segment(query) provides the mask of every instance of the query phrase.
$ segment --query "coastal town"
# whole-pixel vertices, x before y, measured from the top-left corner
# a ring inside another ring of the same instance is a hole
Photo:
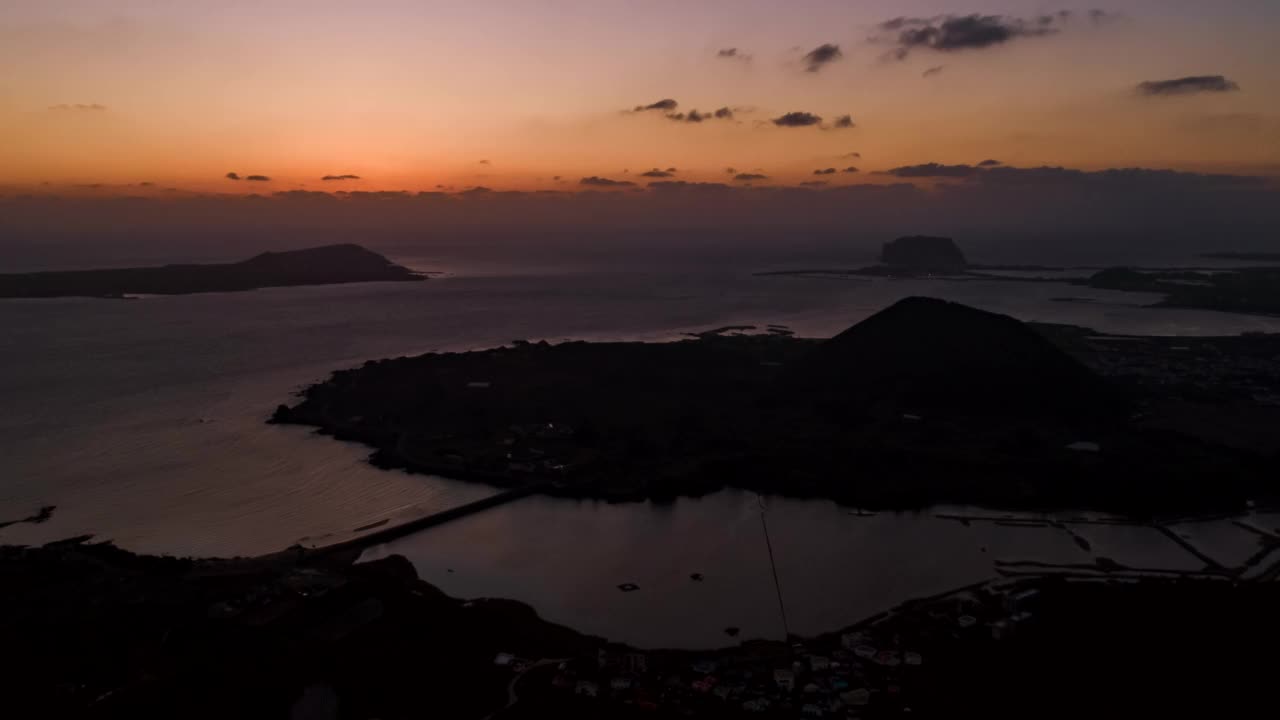
[[[551,702],[598,708],[620,706],[662,715],[720,716],[737,713],[770,717],[843,718],[911,712],[914,703],[923,702],[936,673],[931,665],[944,666],[959,653],[984,653],[1033,624],[1040,591],[1033,582],[1005,580],[977,585],[913,602],[874,617],[843,631],[808,639],[792,638],[790,642],[749,641],[733,649],[706,653],[600,648],[595,655],[542,664],[501,652],[493,662],[512,671],[519,694],[540,698],[532,704]]]
[[[500,653],[493,662],[511,672],[508,706],[490,717],[713,717],[814,718],[953,717],[956,712],[982,712],[990,717],[1019,717],[1030,708],[1040,709],[1042,716],[1065,717],[1109,701],[1109,670],[1133,691],[1151,692],[1148,708],[1174,708],[1173,698],[1157,696],[1157,689],[1171,678],[1225,678],[1242,683],[1239,696],[1228,698],[1187,693],[1187,706],[1232,707],[1258,695],[1265,670],[1242,657],[1223,657],[1222,648],[1241,632],[1261,640],[1273,636],[1278,624],[1266,608],[1278,595],[1275,582],[1238,584],[1225,580],[1039,578],[991,581],[907,603],[840,632],[788,642],[750,642],[726,651],[703,653],[601,649],[593,655],[553,661],[531,661]],[[1096,678],[1093,686],[1073,684],[1075,674]],[[1189,622],[1197,628],[1187,635],[1178,629]],[[1047,696],[1057,698],[1055,705],[1044,705]]]

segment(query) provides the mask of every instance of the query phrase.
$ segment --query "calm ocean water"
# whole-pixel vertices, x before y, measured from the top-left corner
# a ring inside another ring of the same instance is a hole
[[[754,277],[760,270],[855,266],[870,260],[870,253],[708,253],[701,255],[587,253],[568,263],[540,255],[374,246],[406,265],[447,274],[419,284],[368,284],[112,301],[86,299],[0,300],[0,519],[16,519],[50,503],[59,506],[49,523],[0,529],[0,543],[38,543],[88,532],[138,551],[227,557],[272,552],[296,543],[323,544],[349,537],[355,527],[439,510],[489,494],[485,486],[373,469],[364,462],[367,450],[293,428],[263,424],[275,406],[331,371],[385,356],[488,347],[518,339],[665,339],[726,324],[784,323],[805,336],[829,336],[908,295],[937,295],[1025,319],[1080,324],[1109,332],[1155,334],[1226,334],[1252,330],[1280,331],[1280,319],[1140,307],[1155,298],[1049,284]],[[663,619],[677,610],[615,595],[616,582],[652,583],[665,572],[673,579],[657,585],[681,596],[715,587],[760,590],[755,548],[741,562],[730,560],[755,526],[741,496],[728,493],[664,508],[600,506],[583,512],[575,502],[541,499],[520,502],[400,542],[394,548],[413,557],[428,579],[460,595],[494,594],[528,600],[552,618],[615,637],[686,638],[711,645],[724,625],[765,628],[771,606],[755,604],[728,618]],[[813,589],[796,593],[815,609],[796,613],[801,629],[816,630],[907,592],[929,592],[990,569],[988,560],[939,560],[912,577],[885,580],[894,590],[862,592],[854,569],[920,549],[899,545],[903,535],[870,521],[853,524],[832,506],[778,501],[781,562]],[[806,560],[825,548],[851,578],[845,591],[823,590],[829,579],[805,575]],[[807,541],[799,528],[823,527],[829,514],[841,528]],[[693,552],[677,569],[663,559],[678,547]],[[970,557],[988,540],[972,540],[949,551]],[[570,558],[555,568],[528,560],[538,550],[548,558]],[[686,572],[706,572],[708,583],[688,586]],[[31,258],[0,271],[49,265]],[[1062,296],[1091,297],[1091,304],[1053,301]],[[1054,539],[1049,554],[1073,552]]]

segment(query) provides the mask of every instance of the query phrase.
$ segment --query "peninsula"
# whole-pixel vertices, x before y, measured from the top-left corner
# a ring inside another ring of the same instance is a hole
[[[1165,295],[1155,306],[1203,309],[1250,314],[1280,315],[1280,267],[1263,266],[1213,270],[1195,270],[1189,269],[1155,270],[1121,267],[1105,269],[1078,283],[1101,289],[1157,293]]]
[[[781,495],[825,497],[858,507],[911,508],[946,502],[1029,508],[1100,508],[1139,515],[1190,509],[1235,508],[1268,495],[1277,459],[1275,438],[1264,433],[1246,447],[1240,443],[1252,433],[1221,433],[1228,417],[1248,417],[1252,428],[1276,413],[1251,399],[1260,388],[1276,388],[1277,380],[1255,358],[1277,350],[1268,338],[1251,340],[1236,393],[1220,346],[1183,353],[1155,352],[1145,346],[1096,348],[1088,330],[1027,325],[1009,317],[929,298],[908,298],[827,341],[732,330],[674,343],[524,343],[477,352],[434,354],[371,362],[306,389],[297,405],[278,407],[273,422],[301,424],[373,447],[372,463],[511,487],[538,486],[546,492],[621,500],[697,495],[732,486]],[[1216,397],[1170,380],[1164,358],[1185,362],[1201,351],[1217,357]],[[1095,368],[1120,368],[1129,374],[1101,375]]]
[[[216,292],[248,291],[258,288],[385,281],[423,281],[425,277],[407,268],[394,264],[383,256],[355,244],[339,244],[293,251],[263,253],[241,262],[222,264],[188,264],[151,267],[7,274],[0,274],[0,298],[98,297],[103,298],[121,298],[131,295],[171,295]]]

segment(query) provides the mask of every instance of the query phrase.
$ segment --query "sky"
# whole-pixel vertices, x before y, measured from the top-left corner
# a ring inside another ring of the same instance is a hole
[[[1280,174],[1280,84],[1273,81],[1280,49],[1280,4],[1267,0],[1060,2],[905,0],[682,1],[646,0],[295,1],[44,0],[0,4],[0,174],[0,186],[12,189],[118,189],[240,193],[296,190],[622,189],[658,180],[770,184],[887,182],[878,172],[928,163],[971,165],[989,159],[1020,167],[1061,166],[1085,170],[1136,167],[1253,175]]]

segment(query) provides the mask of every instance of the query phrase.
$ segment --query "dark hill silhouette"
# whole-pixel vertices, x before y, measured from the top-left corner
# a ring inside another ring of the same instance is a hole
[[[1116,396],[1102,379],[1018,319],[924,296],[904,299],[821,344],[792,375],[792,382],[830,395],[839,403],[855,403],[865,410],[876,407],[896,409],[947,409],[979,414],[1015,410],[1020,413],[1049,414],[1066,412],[1092,414],[1115,406]]]
[[[968,267],[967,259],[952,239],[943,237],[919,236],[906,236],[884,244],[880,259],[883,264],[895,269],[916,272],[962,272]]]
[[[339,244],[293,251],[264,253],[240,262],[225,264],[188,265],[14,274],[0,275],[0,298],[78,296],[101,297],[119,297],[129,294],[180,294],[239,291],[267,287],[332,284],[380,281],[420,281],[424,278],[376,253],[355,244]]]

